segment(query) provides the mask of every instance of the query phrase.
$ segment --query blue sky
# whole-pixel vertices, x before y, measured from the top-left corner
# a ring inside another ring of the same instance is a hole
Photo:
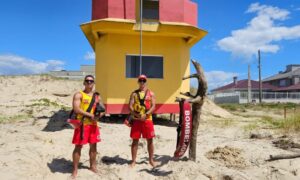
[[[262,76],[267,77],[285,69],[286,64],[300,64],[300,55],[299,51],[300,43],[300,0],[266,0],[262,1],[246,0],[227,1],[223,0],[195,0],[198,4],[198,26],[210,33],[191,49],[191,57],[198,60],[204,68],[209,84],[210,89],[223,85],[232,81],[232,77],[237,75],[239,79],[245,79],[247,75],[247,65],[251,64],[252,79],[258,79],[256,49],[262,48]],[[94,64],[92,50],[80,28],[80,24],[90,21],[91,17],[91,0],[28,0],[24,1],[16,0],[2,0],[0,7],[0,74],[24,74],[37,73],[60,69],[75,70],[79,69],[80,64]]]

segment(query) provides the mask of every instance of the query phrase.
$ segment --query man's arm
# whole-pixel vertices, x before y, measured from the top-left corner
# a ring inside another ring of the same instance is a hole
[[[102,100],[101,96],[100,95],[98,97],[99,103],[104,109],[105,107]],[[105,115],[105,112],[104,112],[100,113],[99,119],[100,118]]]
[[[73,99],[73,104],[72,102],[74,112],[77,114],[80,114],[84,116],[89,117],[92,119],[94,119],[94,115],[90,113],[86,112],[81,109],[80,108],[81,101],[82,97],[81,93],[78,92],[74,94]]]
[[[146,113],[147,115],[152,114],[155,109],[156,103],[156,99],[154,93],[150,92],[152,93],[151,103],[151,107]]]
[[[139,114],[134,111],[134,106],[133,108],[134,103],[134,99],[136,95],[136,93],[132,93],[130,97],[129,105],[130,113],[136,117],[140,117],[140,114]]]
[[[132,93],[130,97],[129,104],[129,108],[131,113],[134,112],[133,103],[134,105],[134,99],[135,93]]]

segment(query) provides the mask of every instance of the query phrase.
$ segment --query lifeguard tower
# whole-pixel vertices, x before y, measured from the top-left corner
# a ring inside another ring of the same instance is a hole
[[[144,73],[148,78],[148,87],[156,94],[156,109],[155,113],[178,113],[179,109],[178,105],[175,101],[175,97],[181,92],[189,92],[190,84],[189,80],[181,81],[182,77],[190,74],[190,48],[208,33],[198,28],[197,27],[197,3],[188,0],[92,0],[92,21],[81,25],[81,28],[95,52],[96,60],[95,59],[96,88],[101,94],[108,114],[124,114],[128,113],[128,105],[129,97],[132,91],[137,88],[137,76]]]

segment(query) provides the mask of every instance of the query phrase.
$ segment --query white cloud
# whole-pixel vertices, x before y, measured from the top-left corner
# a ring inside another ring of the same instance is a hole
[[[264,5],[260,5],[259,3],[251,4],[246,13],[255,13],[257,14],[248,24],[245,28],[232,31],[231,36],[220,39],[217,43],[220,49],[229,52],[234,56],[245,58],[249,60],[252,57],[257,54],[259,48],[262,52],[271,53],[276,53],[281,47],[275,42],[279,42],[283,40],[289,40],[296,39],[300,38],[300,25],[293,26],[289,27],[280,25],[275,22],[284,21],[289,18],[290,12],[284,9],[281,9],[277,7]]]
[[[87,52],[84,57],[85,60],[95,60],[95,53],[93,52]]]
[[[207,80],[208,84],[208,87],[210,90],[213,89],[223,86],[232,82],[233,82],[233,77],[240,75],[237,73],[232,72],[216,71],[208,71],[210,72],[205,72],[205,76]]]
[[[59,60],[47,60],[44,62],[42,62],[19,56],[15,55],[0,55],[0,74],[5,75],[9,75],[30,74],[35,74],[44,73],[53,70],[62,70],[63,68],[64,62]]]

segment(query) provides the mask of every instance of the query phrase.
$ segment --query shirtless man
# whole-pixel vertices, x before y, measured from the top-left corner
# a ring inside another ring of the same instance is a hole
[[[152,113],[155,108],[155,98],[154,93],[147,88],[147,77],[144,75],[140,75],[138,78],[138,82],[139,88],[132,93],[130,99],[129,105],[131,114],[133,121],[131,127],[131,131],[130,136],[132,139],[131,152],[132,156],[132,160],[131,167],[135,167],[139,140],[141,136],[147,140],[147,144],[149,156],[149,162],[151,166],[155,167],[156,164],[153,158],[154,152],[153,137],[155,137],[154,126],[152,120]]]

